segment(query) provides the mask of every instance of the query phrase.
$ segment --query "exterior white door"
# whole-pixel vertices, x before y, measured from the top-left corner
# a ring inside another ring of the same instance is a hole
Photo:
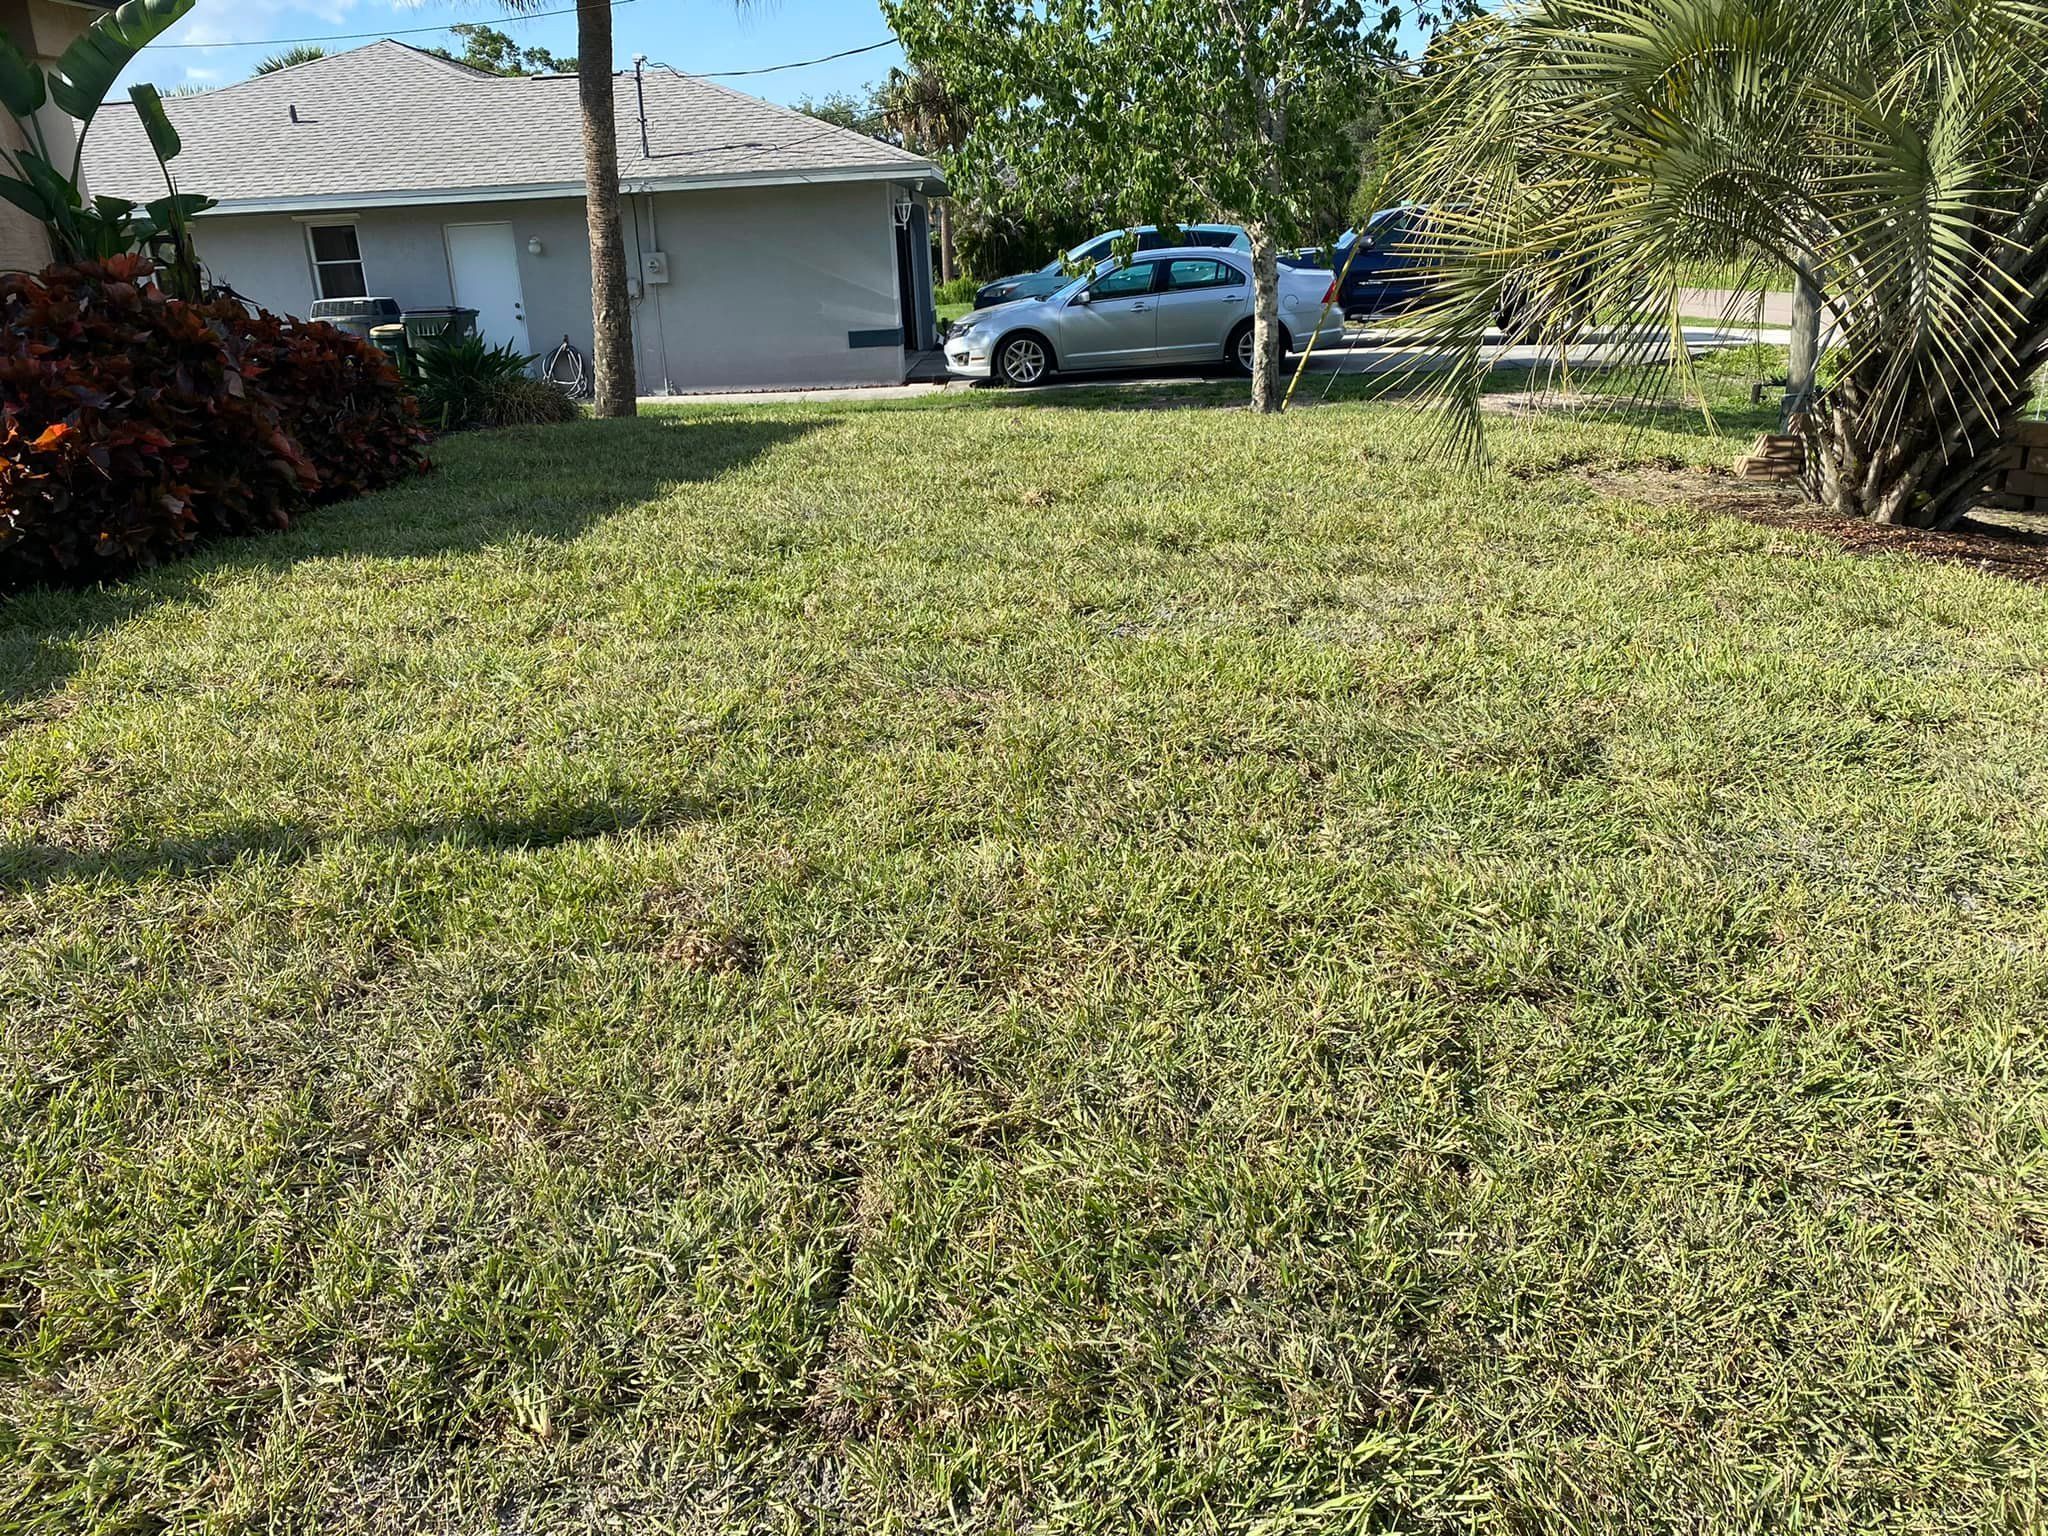
[[[444,227],[455,305],[477,310],[477,330],[492,345],[510,344],[523,353],[531,352],[513,230],[510,223],[453,224]]]

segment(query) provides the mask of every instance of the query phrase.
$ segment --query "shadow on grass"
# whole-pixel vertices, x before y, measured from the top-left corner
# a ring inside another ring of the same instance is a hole
[[[120,844],[104,849],[81,849],[39,840],[0,840],[0,893],[16,894],[63,882],[109,880],[135,885],[159,876],[180,879],[215,874],[250,856],[291,864],[306,862],[336,843],[407,850],[443,848],[495,851],[545,849],[626,832],[654,830],[718,818],[738,807],[712,798],[689,798],[658,805],[634,805],[595,800],[572,801],[517,815],[479,813],[423,822],[327,831],[299,824],[262,822],[226,826],[189,837]]]
[[[769,419],[737,414],[710,418],[646,417],[456,435],[432,445],[433,472],[370,496],[317,508],[284,534],[221,541],[185,560],[118,582],[80,590],[34,589],[0,599],[0,731],[64,685],[99,637],[166,603],[211,604],[225,575],[287,568],[314,558],[430,558],[532,536],[566,543],[612,514],[649,500],[674,486],[714,482],[835,418]]]

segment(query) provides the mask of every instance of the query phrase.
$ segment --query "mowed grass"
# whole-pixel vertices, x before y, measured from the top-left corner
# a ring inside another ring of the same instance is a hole
[[[1421,454],[1422,418],[1389,405],[1333,405],[1273,421],[1132,395],[1035,406],[986,395],[926,408],[709,408],[445,441],[434,477],[104,593],[26,596],[0,613],[0,1531],[586,1532],[2014,1531],[2039,1528],[2048,1451],[2048,869],[2048,593],[1635,498],[1602,468],[1733,456],[1699,431],[1540,420],[1497,427],[1498,468],[1469,478]]]

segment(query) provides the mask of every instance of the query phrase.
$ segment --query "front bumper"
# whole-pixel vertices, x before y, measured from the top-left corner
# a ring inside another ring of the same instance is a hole
[[[986,379],[992,377],[992,345],[984,340],[969,341],[966,337],[956,336],[947,339],[944,349],[947,366],[951,373],[970,378]]]

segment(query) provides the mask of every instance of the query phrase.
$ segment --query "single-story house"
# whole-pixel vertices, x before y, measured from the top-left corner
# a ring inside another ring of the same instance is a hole
[[[387,39],[165,104],[184,146],[173,166],[181,190],[215,197],[220,205],[194,223],[199,254],[212,276],[267,309],[304,316],[317,298],[388,296],[406,308],[473,307],[485,337],[546,357],[564,340],[591,355],[591,293],[577,81],[571,74],[499,78]],[[624,230],[641,392],[901,383],[917,353],[936,346],[927,199],[944,190],[940,171],[925,158],[698,78],[647,66],[620,74],[615,91]],[[109,103],[87,137],[86,178],[92,190],[143,199],[163,194],[162,176],[131,106]]]
[[[0,30],[34,63],[48,71],[68,45],[110,6],[78,0],[0,0]],[[0,271],[36,271],[47,265],[51,255],[43,223],[25,211],[0,198]],[[36,114],[36,123],[61,167],[68,170],[76,132],[75,123],[52,103],[46,103]],[[26,137],[10,115],[0,111],[0,146],[10,151],[25,147]]]

